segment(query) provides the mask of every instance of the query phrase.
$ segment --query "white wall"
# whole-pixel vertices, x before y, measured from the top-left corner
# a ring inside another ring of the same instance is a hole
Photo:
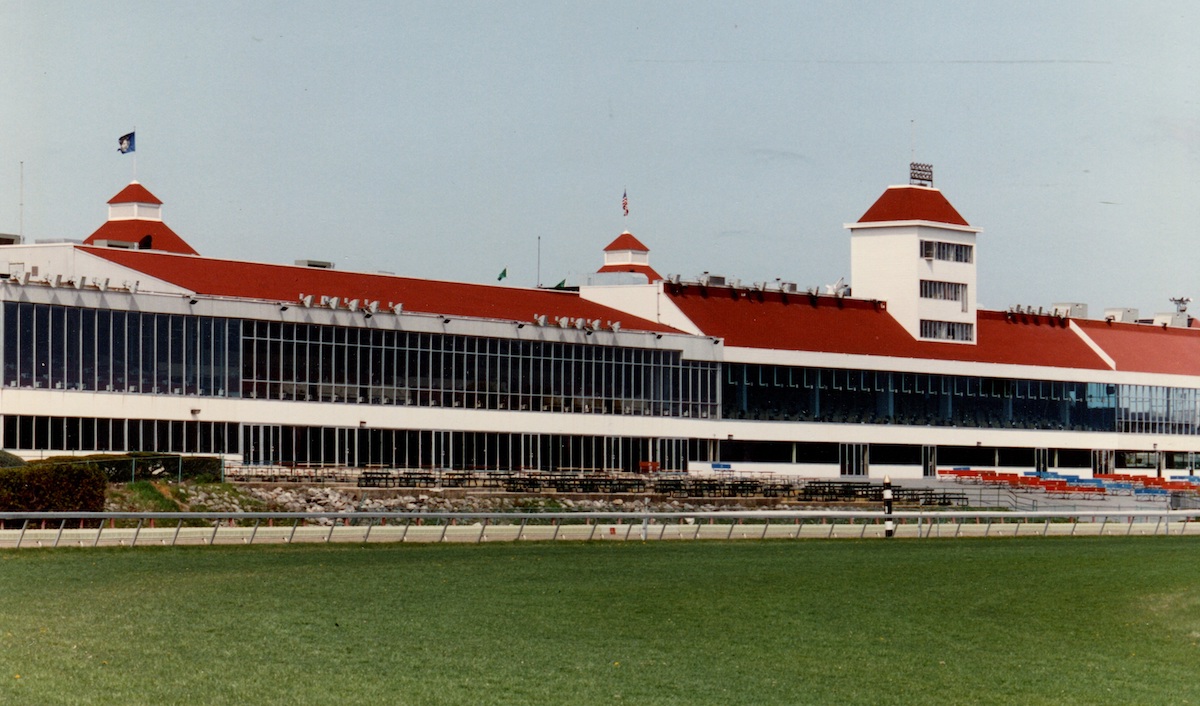
[[[583,299],[624,311],[638,317],[666,325],[679,330],[698,335],[703,333],[696,325],[691,322],[665,294],[663,281],[644,285],[604,286],[580,286],[580,295]]]

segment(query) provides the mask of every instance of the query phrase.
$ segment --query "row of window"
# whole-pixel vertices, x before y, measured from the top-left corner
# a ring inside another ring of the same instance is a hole
[[[678,351],[629,348],[393,331],[247,321],[243,330],[242,384],[244,397],[476,408],[707,417],[716,415],[718,388],[717,364],[683,360]]]
[[[973,262],[973,245],[952,243],[938,241],[920,240],[920,256],[925,259],[931,259],[969,264]]]
[[[255,464],[442,469],[476,471],[508,471],[535,470],[559,472],[636,472],[646,462],[656,463],[661,470],[684,471],[689,459],[708,461],[710,444],[704,440],[590,436],[559,434],[536,434],[360,428],[345,428],[273,425],[244,425],[242,435],[246,463]]]
[[[1143,385],[1121,385],[1118,389],[1119,398],[1116,405],[1117,419],[1117,430],[1122,432],[1172,435],[1200,433],[1200,390]]]
[[[247,463],[298,466],[325,466],[445,469],[475,471],[634,472],[653,462],[663,471],[683,471],[690,462],[813,464],[839,464],[842,476],[865,475],[871,465],[921,465],[929,475],[938,467],[957,466],[1033,468],[1091,468],[1098,472],[1130,469],[1191,471],[1200,466],[1200,452],[1094,451],[1088,449],[931,446],[900,444],[842,444],[827,442],[719,441],[699,439],[585,436],[580,435],[261,425],[216,422],[5,415],[1,425],[4,447],[18,450],[243,454]]]
[[[183,421],[171,420],[15,415],[3,416],[3,447],[18,450],[118,452],[132,451],[209,454],[240,454],[238,431],[240,424],[231,422]]]
[[[960,302],[964,312],[968,311],[967,285],[962,283],[930,280],[920,280],[919,287],[919,294],[921,298]]]
[[[526,341],[165,314],[102,310],[10,302],[4,304],[4,385],[14,387],[358,403],[670,416],[708,417],[717,415],[719,389],[717,364],[683,360],[677,351]]]
[[[718,364],[684,360],[677,351],[639,349],[135,312],[125,312],[8,302],[4,304],[3,377],[6,386],[340,402],[708,418],[761,418],[821,421],[1112,431],[1153,434],[1200,434],[1200,389],[1139,385],[1114,385],[724,363],[725,379],[721,383]]]
[[[57,389],[224,396],[237,396],[240,386],[241,322],[232,319],[118,311],[8,302],[4,303],[4,382],[6,386]]]
[[[763,365],[725,364],[722,416],[735,418],[947,426],[1094,431],[1188,435],[1200,435],[1200,389],[1017,379]]]
[[[921,338],[926,339],[957,341],[974,341],[974,324],[957,322],[952,322],[922,319],[919,323],[919,333]]]

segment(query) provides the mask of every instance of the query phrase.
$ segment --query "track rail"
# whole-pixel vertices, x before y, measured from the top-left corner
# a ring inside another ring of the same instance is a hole
[[[216,512],[84,512],[0,513],[0,549],[117,546],[201,546],[241,544],[432,542],[617,541],[848,538],[885,538],[885,520],[891,517],[899,538],[924,539],[969,537],[1187,535],[1200,535],[1200,510],[1129,510],[1104,512],[896,511],[889,516],[878,510],[830,511],[764,511],[663,512],[458,513],[446,512],[366,512],[344,513]]]

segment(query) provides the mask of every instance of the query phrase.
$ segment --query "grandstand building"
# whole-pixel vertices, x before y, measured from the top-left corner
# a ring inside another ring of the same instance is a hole
[[[608,244],[600,270],[568,290],[529,289],[339,271],[330,263],[265,264],[203,257],[162,221],[162,202],[136,181],[109,200],[109,219],[83,242],[27,243],[8,236],[0,246],[1,352],[0,445],[23,456],[136,450],[212,454],[251,464],[544,471],[762,471],[808,477],[923,477],[953,467],[1163,476],[1195,469],[1200,451],[1200,336],[1181,299],[1177,311],[1142,323],[1127,309],[1091,319],[1081,304],[993,312],[976,308],[976,230],[929,182],[889,187],[849,229],[852,281],[821,292],[778,281],[748,285],[708,273],[696,279],[662,277],[650,266],[649,248],[628,232]]]

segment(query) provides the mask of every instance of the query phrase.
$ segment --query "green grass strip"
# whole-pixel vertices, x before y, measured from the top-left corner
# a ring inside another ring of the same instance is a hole
[[[8,551],[0,553],[0,697],[2,703],[309,704],[1122,704],[1200,703],[1195,667],[1200,659],[1200,542],[1191,537],[909,541],[689,542],[568,544],[303,546]]]

